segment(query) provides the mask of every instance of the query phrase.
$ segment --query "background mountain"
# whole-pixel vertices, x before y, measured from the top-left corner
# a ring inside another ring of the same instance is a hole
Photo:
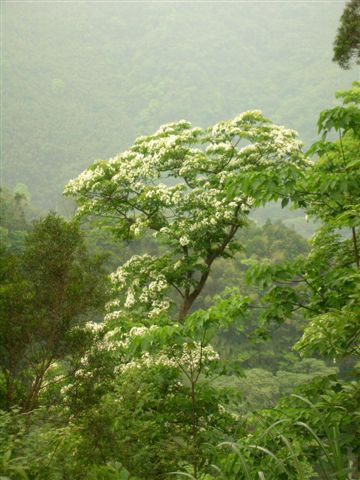
[[[296,129],[308,144],[315,138],[318,112],[331,104],[334,90],[349,87],[355,72],[342,71],[331,62],[333,41],[340,16],[344,6],[344,2],[266,2],[216,3],[136,2],[132,3],[82,2],[8,2],[3,2],[3,44],[2,67],[3,86],[2,141],[2,182],[13,187],[17,182],[27,183],[34,203],[45,208],[55,207],[65,183],[97,158],[107,158],[126,148],[139,135],[150,133],[163,123],[184,118],[203,126],[231,117],[244,110],[260,109],[274,121]]]

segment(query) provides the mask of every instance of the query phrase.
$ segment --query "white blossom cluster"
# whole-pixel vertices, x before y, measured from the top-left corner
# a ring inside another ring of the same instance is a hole
[[[74,386],[73,384],[67,384],[63,386],[60,391],[61,395],[63,395],[65,398],[67,394],[71,391]]]
[[[104,324],[102,323],[98,323],[90,321],[86,323],[85,324],[82,328],[86,328],[85,329],[90,331],[93,333],[97,333],[102,332],[104,328]]]
[[[121,327],[115,327],[108,331],[97,340],[95,347],[98,351],[117,352],[123,354],[129,347],[134,337],[143,336],[153,332],[160,327],[153,325],[149,327],[141,326],[135,326],[131,328],[128,332],[124,333]],[[88,364],[89,355],[87,353],[81,360],[81,364],[85,366]]]
[[[92,322],[88,322],[80,328],[84,328],[90,331],[94,334],[94,341],[89,351],[80,358],[80,364],[74,375],[76,380],[81,381],[92,379],[95,373],[91,366],[91,359],[93,355],[102,352],[110,354],[115,365],[118,365],[122,363],[125,354],[131,343],[132,338],[137,335],[148,333],[148,329],[144,327],[133,327],[126,336],[118,326],[106,332],[106,324],[99,324]],[[71,383],[65,385],[61,388],[60,392],[66,402],[76,385]]]
[[[128,234],[140,235],[143,230],[149,228],[158,232],[165,227],[169,238],[178,240],[179,247],[183,247],[189,224],[193,225],[194,240],[199,241],[196,235],[197,225],[202,231],[205,208],[209,224],[214,227],[210,233],[216,235],[217,230],[227,228],[238,214],[233,214],[240,205],[244,211],[250,206],[247,198],[241,196],[236,199],[223,188],[227,181],[250,169],[269,168],[278,168],[288,161],[298,161],[301,145],[294,131],[272,124],[258,111],[248,111],[232,120],[221,122],[207,129],[193,128],[189,122],[183,121],[162,126],[154,135],[138,138],[130,149],[109,160],[97,162],[66,186],[65,193],[77,196],[80,207],[79,213],[104,214],[114,214],[128,224]],[[175,179],[176,185],[160,182],[164,175]]]
[[[124,364],[117,366],[115,370],[116,373],[123,373],[129,370],[133,369],[152,368],[156,366],[162,366],[179,369],[187,374],[192,375],[202,369],[207,371],[210,363],[219,360],[219,355],[211,345],[202,346],[198,341],[193,343],[184,343],[180,350],[167,349],[156,355],[152,355],[148,352],[143,353],[140,358],[132,360]]]
[[[206,369],[209,363],[220,359],[219,355],[214,349],[211,345],[203,346],[198,342],[190,344],[186,342],[183,346],[181,356],[177,360],[179,365],[181,365],[186,369],[191,372],[197,371],[203,367]]]
[[[152,355],[148,352],[144,352],[140,359],[134,359],[126,363],[127,364],[118,365],[114,370],[115,373],[123,373],[133,369],[152,368],[156,366],[164,366],[173,368],[177,367],[175,360],[170,358],[163,354],[161,355]]]
[[[165,297],[169,287],[168,283],[165,277],[158,268],[158,258],[147,255],[139,256],[135,255],[128,261],[111,274],[110,277],[114,299],[108,303],[106,307],[107,313],[105,317],[105,321],[117,320],[124,316],[129,317],[136,306],[140,310],[141,314],[151,318],[156,317],[168,311],[170,307],[170,301]]]

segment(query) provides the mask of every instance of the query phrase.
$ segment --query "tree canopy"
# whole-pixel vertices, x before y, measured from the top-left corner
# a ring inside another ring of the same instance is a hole
[[[87,214],[109,218],[113,229],[119,238],[133,238],[148,230],[166,246],[166,253],[159,257],[144,256],[132,258],[113,275],[112,280],[116,289],[117,299],[123,290],[127,296],[123,306],[126,310],[136,305],[145,307],[150,317],[156,316],[170,309],[170,302],[164,298],[167,290],[172,286],[180,296],[179,318],[183,320],[206,283],[213,262],[219,257],[228,256],[239,248],[236,236],[237,230],[246,224],[246,218],[251,208],[277,196],[275,191],[258,190],[256,197],[239,192],[231,192],[225,185],[241,176],[247,176],[255,172],[259,175],[263,172],[269,185],[274,177],[279,183],[289,168],[299,168],[304,162],[296,132],[272,124],[257,111],[250,111],[239,115],[235,119],[218,123],[206,129],[194,128],[186,121],[164,125],[154,135],[138,138],[130,149],[107,161],[98,161],[67,186],[65,192],[76,196],[79,206],[78,214]],[[120,309],[116,308],[112,313],[114,317]]]
[[[333,61],[337,63],[342,69],[349,69],[353,61],[355,64],[360,65],[360,0],[351,0],[347,2],[340,20],[340,24],[338,28],[337,35],[334,42],[334,52]]]

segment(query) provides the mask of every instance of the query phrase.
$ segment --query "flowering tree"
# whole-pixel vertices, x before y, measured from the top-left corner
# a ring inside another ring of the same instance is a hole
[[[178,318],[182,323],[206,283],[212,264],[217,258],[229,256],[240,247],[236,237],[237,230],[246,225],[246,218],[252,208],[269,199],[276,199],[278,194],[268,176],[270,171],[272,178],[285,178],[280,173],[290,167],[298,169],[303,163],[301,148],[296,132],[274,125],[258,111],[248,111],[229,121],[224,121],[205,129],[195,128],[185,121],[164,125],[153,135],[138,138],[130,149],[107,161],[97,161],[78,177],[67,185],[65,193],[76,197],[79,205],[78,214],[96,216],[109,220],[118,237],[125,239],[135,238],[148,230],[166,246],[166,253],[158,256],[134,256],[111,276],[115,300],[110,304],[107,319],[130,318],[136,320],[153,319],[169,312],[172,304],[170,292],[175,291],[178,296]],[[226,186],[253,173],[265,175],[266,182],[251,195]]]
[[[185,446],[180,458],[190,464],[195,478],[206,466],[205,456],[200,455],[206,445],[215,445],[224,438],[226,430],[235,421],[231,416],[225,422],[221,408],[223,396],[204,377],[224,367],[210,344],[217,330],[226,327],[239,313],[246,310],[249,299],[228,298],[205,312],[198,310],[190,314],[191,308],[206,284],[212,265],[217,258],[230,256],[241,247],[236,234],[247,222],[247,216],[252,208],[287,194],[294,176],[291,171],[299,172],[304,162],[296,132],[272,124],[258,111],[251,111],[205,129],[194,128],[186,120],[162,126],[154,135],[138,138],[130,149],[107,161],[97,161],[66,187],[66,193],[76,197],[79,205],[78,214],[98,217],[115,231],[118,238],[129,240],[151,233],[160,246],[158,255],[134,255],[111,275],[112,299],[107,306],[104,341],[100,347],[115,354],[115,389],[124,399],[132,384],[137,384],[141,375],[148,375],[146,383],[152,383],[153,400],[163,397],[164,424],[160,426],[162,440],[177,429]],[[184,395],[180,408],[173,408],[162,390],[156,394],[160,371],[162,378],[171,378],[172,388]],[[141,387],[135,391],[140,393],[138,418],[144,430],[150,415],[150,431],[159,419],[145,409]],[[211,436],[210,430],[202,433],[205,404],[216,424],[223,423],[222,430]],[[161,465],[164,451],[156,442],[153,464]],[[121,400],[121,415],[126,419],[134,405]],[[154,432],[149,431],[144,452],[153,448]],[[132,447],[139,455],[138,435],[134,436]],[[148,476],[148,472],[136,472],[137,476]],[[171,448],[167,453],[169,459],[174,459]],[[167,462],[163,474],[169,472]]]

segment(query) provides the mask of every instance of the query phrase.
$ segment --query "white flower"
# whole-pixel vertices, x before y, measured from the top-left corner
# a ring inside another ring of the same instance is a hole
[[[190,242],[189,238],[186,236],[182,236],[179,241],[179,242],[181,246],[185,246],[189,244]]]
[[[124,306],[127,308],[131,308],[135,303],[135,299],[133,291],[130,289],[129,288],[126,300]]]
[[[182,263],[181,262],[179,259],[174,265],[173,267],[175,271],[176,270],[180,268]]]
[[[143,326],[139,327],[135,327],[131,328],[130,332],[129,333],[130,336],[143,336],[148,332],[148,328]]]
[[[90,321],[85,324],[85,329],[90,330],[90,331],[95,333],[99,332],[103,330],[104,326],[102,323],[98,323],[92,322]]]
[[[118,310],[111,312],[106,314],[104,318],[104,322],[106,322],[119,319],[122,315],[122,311]]]
[[[67,384],[69,385],[66,385],[61,388],[60,393],[65,396],[66,396],[67,393],[71,390],[73,386],[72,384]]]

